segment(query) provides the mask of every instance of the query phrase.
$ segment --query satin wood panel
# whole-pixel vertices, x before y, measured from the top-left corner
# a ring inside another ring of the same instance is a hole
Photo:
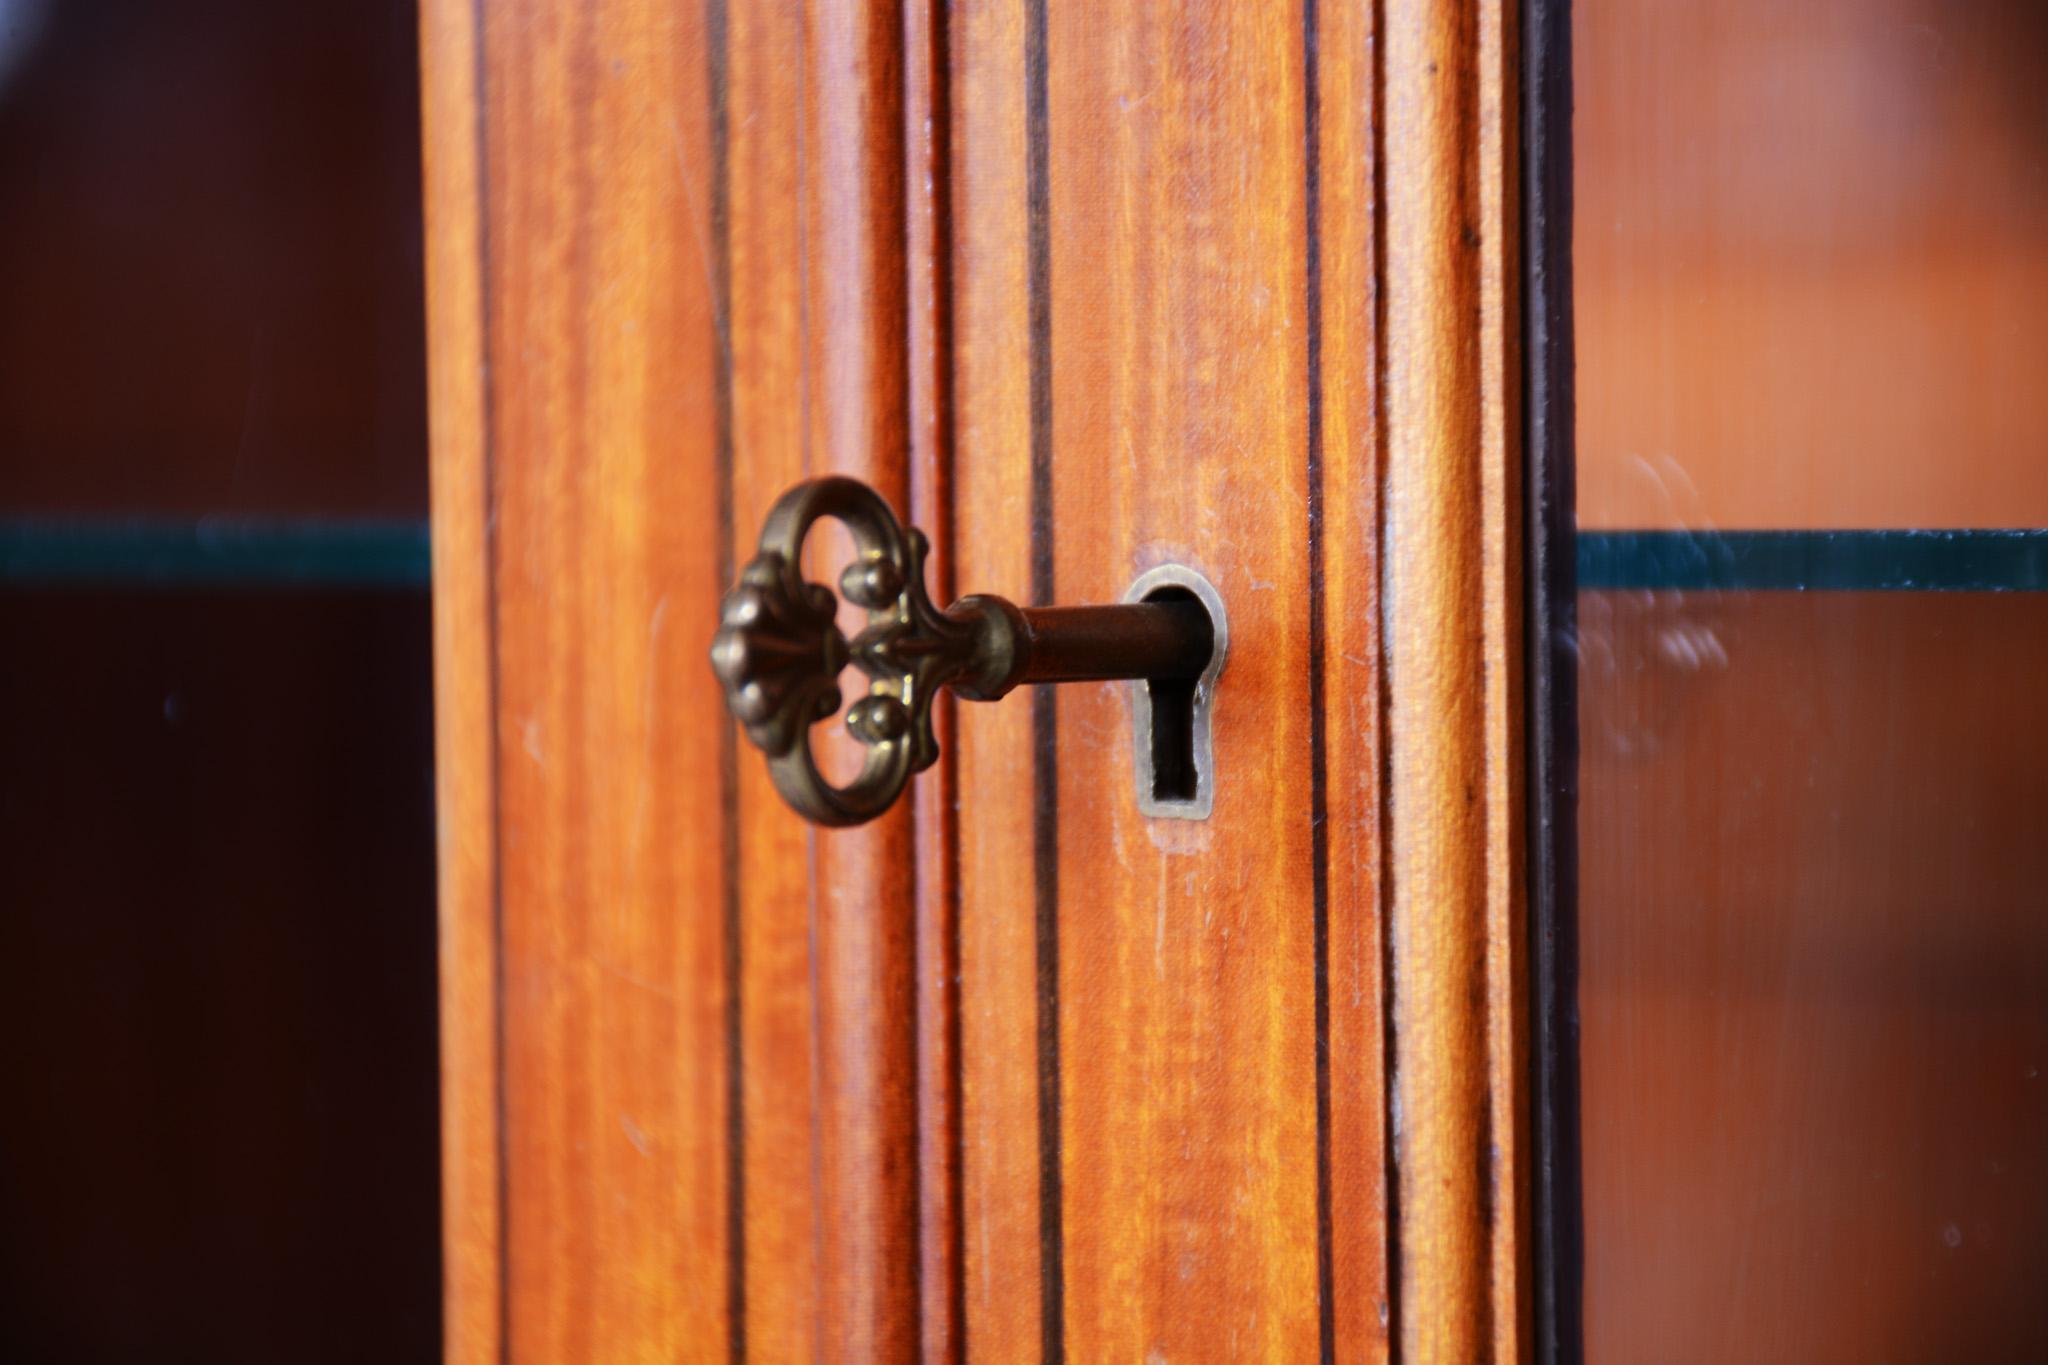
[[[1219,811],[1204,825],[1137,816],[1123,687],[1066,688],[1034,709],[965,707],[959,712],[967,1322],[970,1353],[992,1359],[1278,1356],[1383,1359],[1389,1347],[1381,894],[1380,436],[1374,35],[1370,12],[1333,6],[1238,12],[1147,7],[1114,16],[1001,0],[953,10],[957,580],[960,586],[1074,602],[1114,600],[1140,570],[1167,559],[1200,567],[1229,600],[1233,653],[1218,696]]]
[[[818,841],[776,802],[751,755],[737,754],[705,658],[720,596],[769,499],[803,473],[843,469],[905,499],[903,29],[891,7],[728,7],[717,3],[430,3],[422,9],[430,252],[443,926],[444,1122],[450,1359],[904,1357],[920,1340],[913,879],[909,812],[856,836]]]
[[[425,9],[433,305],[451,1357],[546,1356],[1116,1358],[1458,1352],[1514,1357],[1522,1341],[1514,519],[1511,36],[1497,7],[1390,5],[1384,33],[1349,8],[1097,17],[1022,0],[870,11],[665,4],[472,8],[439,0]],[[721,725],[703,656],[721,590],[769,499],[793,478],[856,471],[936,531],[940,580],[1042,602],[1113,601],[1140,569],[1169,558],[1202,568],[1229,601],[1234,654],[1217,699],[1218,814],[1203,825],[1136,816],[1123,689],[1089,686],[960,711],[949,763],[889,822],[850,836],[801,829]],[[1389,1149],[1388,1062],[1404,1087],[1400,1147]]]

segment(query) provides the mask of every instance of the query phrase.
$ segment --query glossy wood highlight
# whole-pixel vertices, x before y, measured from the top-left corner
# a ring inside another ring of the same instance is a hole
[[[1313,816],[1325,842],[1315,870],[1326,912],[1324,1043],[1327,1118],[1328,1334],[1337,1361],[1386,1360],[1392,1350],[1393,1300],[1387,1142],[1384,901],[1385,653],[1382,638],[1382,468],[1385,432],[1378,409],[1382,378],[1379,168],[1375,11],[1371,8],[1312,2],[1314,75],[1310,153],[1316,158],[1311,307],[1321,310],[1309,375],[1313,447],[1308,578],[1320,693],[1311,703],[1321,725],[1322,800]]]
[[[916,915],[910,807],[900,805],[868,826],[813,836],[813,991],[818,1044],[815,1107],[820,1348],[830,1360],[905,1359],[919,1347],[918,1250]],[[815,470],[858,476],[897,508],[907,504],[907,393],[902,18],[898,5],[850,6],[819,0],[805,7],[804,171],[807,434]]]
[[[1510,9],[1492,0],[1399,0],[1385,7],[1386,463],[1388,844],[1393,1039],[1390,1079],[1397,1177],[1398,1337],[1402,1356],[1414,1359],[1518,1359],[1526,1341],[1520,1259],[1527,1183],[1521,1167],[1524,1031],[1518,1006],[1521,948],[1519,705],[1518,423],[1512,175],[1516,109]]]
[[[436,355],[446,393],[448,733],[468,773],[447,795],[469,854],[451,863],[450,1072],[450,1214],[463,1216],[460,1359],[498,1352],[877,1359],[1389,1358],[1520,1350],[1519,1175],[1513,443],[1511,36],[1497,8],[1396,4],[1384,34],[1368,8],[1098,14],[1026,0],[577,12],[535,1],[489,15],[483,48],[453,6],[435,8],[437,128],[481,103],[480,156],[435,143],[451,260],[437,267]],[[720,589],[784,486],[827,470],[856,474],[934,534],[933,592],[990,591],[1042,606],[1115,602],[1142,569],[1187,563],[1223,591],[1233,648],[1216,694],[1216,813],[1199,823],[1138,814],[1126,685],[1080,684],[941,714],[945,758],[903,807],[861,831],[806,830],[721,726],[667,727],[718,713],[702,658]],[[590,1125],[626,1086],[630,1053],[643,1110],[692,1118],[642,1154],[670,1183],[628,1214],[612,1201],[643,1173]],[[561,976],[624,943],[668,992],[561,993]],[[656,582],[668,613],[658,645],[635,635]]]
[[[807,472],[848,471],[906,505],[909,403],[904,52],[908,18],[892,7],[728,8],[717,2],[562,7],[536,1],[517,7],[430,6],[424,16],[433,215],[445,817],[455,853],[444,868],[452,1359],[519,1353],[604,1360],[634,1353],[897,1360],[918,1350],[930,1290],[937,1351],[958,1337],[943,1255],[920,1273],[920,1216],[942,1227],[955,1203],[947,1141],[920,1149],[919,1098],[941,1123],[948,1104],[947,822],[936,818],[915,873],[909,810],[853,835],[810,835],[736,750],[703,658],[721,595],[770,500]],[[943,494],[943,273],[934,266],[944,215],[935,205],[921,219],[923,495]],[[925,106],[945,88],[924,37]]]
[[[959,894],[958,773],[953,698],[935,699],[932,725],[941,750],[938,763],[918,780],[913,799],[916,922],[917,1070],[920,1313],[923,1358],[932,1362],[965,1360],[965,1317]],[[954,359],[953,313],[950,5],[944,0],[904,0],[907,377],[908,425],[908,510],[934,546],[926,569],[933,601],[948,604],[958,596],[953,577]]]
[[[717,691],[702,662],[722,583],[716,501],[697,495],[715,472],[714,282],[709,253],[710,94],[703,12],[692,5],[470,6],[441,3],[423,11],[434,263],[435,501],[445,558],[437,559],[444,763],[453,853],[445,869],[451,1246],[451,1359],[607,1359],[721,1350],[729,1334],[727,978],[723,812],[678,775],[718,772]]]
[[[477,37],[470,7],[447,1],[421,4],[422,115],[427,265],[431,479],[442,1133],[444,1334],[450,1365],[495,1361],[503,1355],[502,1202],[498,996],[495,724],[485,366],[477,86]]]
[[[998,707],[962,712],[962,862],[970,1343],[996,1358],[1276,1351],[1364,1358],[1384,1353],[1383,1118],[1380,1110],[1377,699],[1371,57],[1367,16],[1341,15],[1319,36],[1311,13],[1223,18],[1144,12],[1118,18],[1116,43],[1096,42],[1080,13],[991,4],[955,14],[959,585],[1008,592],[1023,578],[1063,603],[1114,600],[1141,567],[1170,558],[1221,576],[1234,636],[1217,712],[1221,808],[1206,825],[1136,816],[1124,688],[1070,687],[1037,706],[1034,726]],[[1311,539],[1321,533],[1336,587],[1318,628]],[[1325,318],[1348,330],[1328,346],[1340,369],[1310,372]],[[1334,531],[1320,523],[1316,478],[1336,478]],[[1312,117],[1310,58],[1337,102]],[[1323,698],[1309,681],[1318,648],[1334,670]],[[1312,183],[1333,185],[1311,232]],[[1312,258],[1339,289],[1311,294]],[[1346,1039],[1344,1055],[1318,1057],[1331,1035]]]
[[[1026,594],[1031,581],[1029,270],[1025,58],[1027,0],[995,0],[955,7],[951,19],[955,420],[954,573],[957,586]],[[967,1331],[974,1358],[1031,1361],[1042,1354],[1046,1243],[1041,1234],[1040,1089],[1036,1042],[1037,992],[1032,802],[1018,799],[961,805],[959,850],[964,1243]],[[1029,792],[1034,778],[1030,697],[1018,695],[1007,705],[957,707],[957,771],[961,792]]]
[[[816,1359],[818,1316],[813,1106],[818,1039],[813,1011],[811,833],[775,792],[766,768],[733,736],[738,814],[738,898],[742,1167],[740,1173],[744,1343],[748,1357],[761,1360]],[[729,351],[732,558],[743,562],[772,501],[807,472],[804,264],[806,215],[798,211],[804,140],[801,95],[806,73],[802,17],[793,6],[742,5],[727,7],[724,125],[727,137],[724,250]]]

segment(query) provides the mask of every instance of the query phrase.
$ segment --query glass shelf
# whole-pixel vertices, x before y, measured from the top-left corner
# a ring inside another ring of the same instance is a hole
[[[1588,531],[1577,534],[1577,587],[1582,590],[1756,591],[1761,590],[2017,592],[2048,591],[2048,529],[1987,530],[1658,531]]]
[[[203,519],[188,521],[137,519],[74,520],[0,519],[0,586],[240,587],[426,589],[431,579],[429,529],[424,521]]]

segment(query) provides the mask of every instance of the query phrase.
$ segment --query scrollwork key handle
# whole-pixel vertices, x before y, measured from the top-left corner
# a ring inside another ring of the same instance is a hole
[[[756,553],[725,600],[710,656],[729,708],[767,758],[776,787],[794,809],[817,824],[846,827],[873,819],[892,805],[912,777],[939,757],[932,725],[932,700],[941,687],[971,700],[995,701],[1022,684],[1128,679],[1191,680],[1202,675],[1217,644],[1208,611],[1194,600],[1145,601],[1103,606],[1022,608],[996,596],[969,595],[942,611],[933,606],[923,585],[928,542],[920,530],[903,528],[881,496],[858,480],[835,476],[809,480],[788,490],[770,510]],[[802,546],[814,523],[827,516],[841,521],[853,536],[855,555],[838,580],[841,594],[868,612],[867,626],[850,643],[837,626],[834,593],[801,577]],[[847,710],[847,727],[865,746],[864,766],[850,784],[838,787],[822,777],[812,752],[808,731],[840,709],[839,674],[849,661],[870,679],[869,692]]]

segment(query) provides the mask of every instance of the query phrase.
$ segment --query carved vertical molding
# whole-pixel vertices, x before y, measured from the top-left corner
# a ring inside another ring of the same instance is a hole
[[[1391,1056],[1400,1355],[1408,1360],[1518,1360],[1527,1352],[1524,991],[1520,667],[1519,412],[1515,8],[1498,0],[1387,0],[1383,51],[1385,427],[1388,815]]]

